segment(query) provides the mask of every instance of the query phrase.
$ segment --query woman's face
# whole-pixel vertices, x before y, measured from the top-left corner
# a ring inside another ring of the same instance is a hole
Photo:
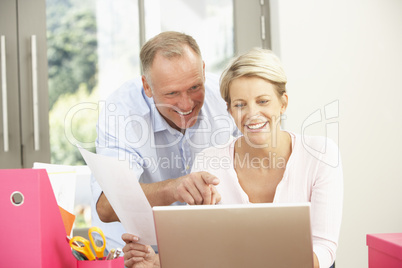
[[[274,144],[280,129],[280,116],[286,110],[287,102],[287,96],[285,92],[281,98],[278,97],[274,85],[263,79],[256,77],[241,77],[232,81],[229,90],[230,98],[231,102],[229,110],[238,128],[246,138],[250,145],[254,145],[259,147]]]

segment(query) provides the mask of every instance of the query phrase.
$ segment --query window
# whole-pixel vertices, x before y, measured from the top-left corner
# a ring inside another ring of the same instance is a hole
[[[51,163],[56,164],[76,165],[84,163],[74,144],[79,143],[94,152],[94,142],[96,138],[96,123],[99,110],[99,100],[104,100],[125,81],[140,75],[139,51],[140,47],[140,27],[144,29],[146,40],[162,31],[171,30],[184,32],[193,36],[199,43],[208,72],[220,74],[230,58],[234,56],[233,0],[144,0],[144,10],[138,10],[138,1],[126,0],[117,1],[109,0],[47,0],[48,63],[49,67],[49,109],[51,156]],[[144,13],[144,23],[140,25],[139,13]]]
[[[262,9],[260,0],[248,1],[232,0],[60,0],[46,0],[49,86],[49,116],[51,164],[78,165],[85,164],[75,145],[79,144],[88,150],[95,151],[96,127],[101,101],[105,99],[124,82],[140,75],[140,66],[139,55],[140,47],[145,41],[162,31],[173,30],[187,33],[196,39],[201,49],[207,72],[215,73],[219,75],[230,59],[234,56],[236,49],[261,45],[261,37],[255,34],[261,25],[260,14]],[[235,15],[242,19],[241,27],[235,27]],[[82,203],[89,202],[90,195],[87,191],[87,201],[80,199]],[[75,204],[80,206],[82,214],[86,213],[81,204]],[[251,38],[249,29],[253,29]]]
[[[233,0],[145,0],[145,26],[146,40],[163,31],[167,31],[172,30],[186,33],[194,37],[200,47],[203,58],[206,64],[206,71],[218,74],[223,70],[227,63],[234,56],[234,37]]]

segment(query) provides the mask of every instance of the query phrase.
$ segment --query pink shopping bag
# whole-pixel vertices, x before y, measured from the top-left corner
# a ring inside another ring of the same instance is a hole
[[[0,205],[2,213],[0,223],[0,250],[1,254],[0,263],[0,267],[32,267],[45,268],[49,267],[60,268],[64,268],[77,267],[77,262],[72,253],[66,238],[66,233],[59,209],[47,174],[44,169],[12,169],[8,170],[0,170]]]
[[[105,260],[87,261],[77,261],[77,268],[124,268],[124,258],[122,257],[117,258],[112,260]]]

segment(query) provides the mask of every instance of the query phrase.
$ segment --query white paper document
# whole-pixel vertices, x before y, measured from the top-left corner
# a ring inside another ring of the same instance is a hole
[[[74,207],[76,184],[76,171],[75,167],[71,166],[63,165],[59,165],[35,162],[33,166],[34,169],[46,169],[58,205],[72,214],[74,214]]]
[[[77,146],[84,159],[91,170],[93,174],[120,220],[120,221],[127,232],[139,236],[142,244],[152,245],[156,245],[156,236],[155,232],[152,208],[147,199],[138,181],[140,174],[136,174],[134,170],[130,169],[129,162],[97,154],[92,153],[78,146]]]

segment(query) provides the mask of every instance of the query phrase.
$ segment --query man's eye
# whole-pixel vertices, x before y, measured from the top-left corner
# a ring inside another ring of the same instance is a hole
[[[196,86],[192,86],[191,89],[193,91],[198,89],[199,87],[199,85],[194,85]]]
[[[177,92],[176,92],[170,92],[165,95],[172,96],[177,94]]]

